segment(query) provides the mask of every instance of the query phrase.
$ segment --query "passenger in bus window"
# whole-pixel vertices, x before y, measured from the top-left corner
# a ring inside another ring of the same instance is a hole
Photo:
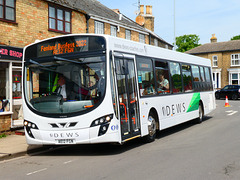
[[[161,92],[162,91],[169,90],[169,82],[162,73],[161,75],[160,73],[159,78],[159,84],[158,93],[160,91]]]
[[[143,92],[142,95],[152,95],[156,94],[155,88],[154,87],[152,83],[150,86],[149,84],[146,88],[145,87]]]

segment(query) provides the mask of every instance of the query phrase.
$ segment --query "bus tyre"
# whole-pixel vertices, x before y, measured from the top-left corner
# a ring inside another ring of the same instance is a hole
[[[148,117],[148,130],[149,134],[143,138],[144,142],[145,142],[149,143],[154,141],[156,136],[156,120],[153,114],[151,112]]]
[[[200,124],[200,122],[201,124],[204,118],[204,113],[202,104],[200,102],[199,107],[199,116],[196,120],[196,123]]]

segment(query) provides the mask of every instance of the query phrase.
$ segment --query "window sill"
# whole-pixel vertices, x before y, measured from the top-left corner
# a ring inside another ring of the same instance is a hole
[[[10,112],[0,112],[0,116],[3,115],[10,115],[14,113],[12,112],[8,111]]]
[[[4,19],[0,19],[0,21],[7,23],[13,24],[14,25],[18,25],[18,23],[17,22]]]
[[[48,31],[59,33],[64,34],[71,34],[71,32],[65,32],[52,29],[48,29]]]

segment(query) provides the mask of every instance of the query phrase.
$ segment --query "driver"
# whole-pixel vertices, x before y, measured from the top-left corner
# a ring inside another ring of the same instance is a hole
[[[65,102],[67,98],[66,87],[66,81],[64,76],[62,75],[60,75],[58,80],[58,84],[59,86],[57,90],[57,93],[61,94],[63,97],[63,98]]]

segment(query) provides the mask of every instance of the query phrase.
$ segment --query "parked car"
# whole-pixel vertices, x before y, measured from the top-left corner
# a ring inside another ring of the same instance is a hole
[[[238,100],[236,99],[240,98],[240,85],[228,85],[223,88],[215,92],[215,95],[216,99],[225,98],[226,98],[226,95],[229,99]]]

